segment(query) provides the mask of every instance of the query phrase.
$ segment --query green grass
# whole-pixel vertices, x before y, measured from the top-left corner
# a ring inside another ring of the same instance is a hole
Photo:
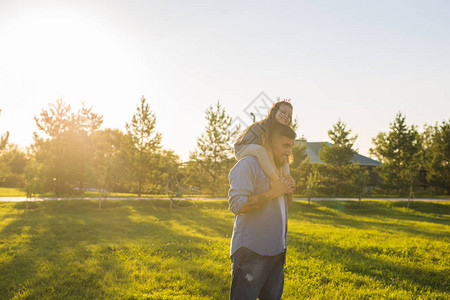
[[[26,193],[18,188],[10,188],[0,187],[0,197],[25,197],[26,195]]]
[[[227,202],[222,200],[185,202],[185,207],[171,210],[165,200],[104,201],[100,211],[97,201],[63,201],[40,202],[24,203],[0,203],[0,299],[227,299],[230,281],[229,243],[233,224],[233,216],[227,209]],[[286,279],[283,299],[449,299],[450,277],[450,202],[415,202],[408,212],[405,202],[367,201],[359,209],[356,202],[334,201],[318,201],[309,205],[305,202],[295,202],[290,210]]]
[[[25,197],[27,193],[18,188],[12,188],[0,187],[0,197]],[[86,191],[79,195],[63,195],[60,197],[91,197],[95,198],[104,196],[103,194],[97,191]],[[107,194],[107,197],[137,197],[137,194],[133,193],[127,193],[111,192]],[[168,197],[168,194],[142,194],[141,197],[154,198]],[[198,198],[207,197],[214,197],[210,195],[191,194],[185,193],[182,197],[200,197]],[[43,197],[55,197],[54,193],[49,192],[44,194],[36,196]],[[226,195],[222,196],[226,198]]]

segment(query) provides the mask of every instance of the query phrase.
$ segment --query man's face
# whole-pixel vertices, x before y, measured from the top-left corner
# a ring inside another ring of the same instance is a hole
[[[271,146],[274,158],[275,163],[277,167],[281,167],[283,165],[287,162],[288,162],[288,157],[291,155],[293,146],[294,146],[294,140],[284,136],[274,136],[271,141]]]

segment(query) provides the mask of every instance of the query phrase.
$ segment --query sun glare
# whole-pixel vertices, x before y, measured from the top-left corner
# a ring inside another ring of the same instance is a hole
[[[89,94],[94,90],[102,90],[100,86],[113,81],[117,73],[124,73],[128,67],[118,57],[126,57],[126,45],[112,28],[106,24],[98,16],[94,17],[76,11],[55,10],[51,11],[30,11],[14,17],[3,27],[5,37],[2,44],[6,45],[1,51],[9,58],[7,63],[10,70],[16,70],[13,76],[17,76],[22,81],[26,80],[27,85],[32,84],[39,95],[39,91],[53,91],[63,97],[70,95],[74,98]],[[78,103],[83,99],[72,99]]]

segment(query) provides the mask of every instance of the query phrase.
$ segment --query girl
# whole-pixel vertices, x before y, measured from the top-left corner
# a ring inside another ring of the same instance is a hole
[[[238,137],[234,146],[235,155],[238,160],[246,156],[251,155],[255,156],[258,160],[262,169],[271,182],[274,182],[280,179],[282,175],[289,175],[289,165],[287,161],[282,168],[282,174],[276,169],[271,150],[268,141],[273,125],[276,122],[286,125],[290,125],[292,120],[292,114],[293,108],[289,100],[291,99],[275,102],[266,117],[262,120],[251,125]]]

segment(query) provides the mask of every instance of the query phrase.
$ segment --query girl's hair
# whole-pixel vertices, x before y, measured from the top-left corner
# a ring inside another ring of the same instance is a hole
[[[294,108],[293,107],[291,103],[284,101],[279,101],[275,103],[274,103],[271,108],[269,112],[264,119],[253,124],[247,127],[238,137],[236,141],[238,142],[243,139],[250,129],[252,127],[259,124],[264,130],[264,135],[266,136],[261,136],[262,141],[261,142],[263,145],[267,140],[267,138],[271,136],[273,126],[277,123],[276,119],[275,118],[276,114],[280,108],[283,104],[287,105],[292,109]],[[290,120],[290,124],[289,125],[291,124],[292,120]]]
[[[274,103],[266,117],[262,120],[260,122],[265,131],[266,136],[268,137],[271,135],[273,127],[277,122],[275,118],[278,111],[283,104],[287,105],[292,109],[294,108],[293,107],[291,103],[284,101],[279,101],[275,103]],[[290,120],[289,125],[291,124],[292,120]]]

